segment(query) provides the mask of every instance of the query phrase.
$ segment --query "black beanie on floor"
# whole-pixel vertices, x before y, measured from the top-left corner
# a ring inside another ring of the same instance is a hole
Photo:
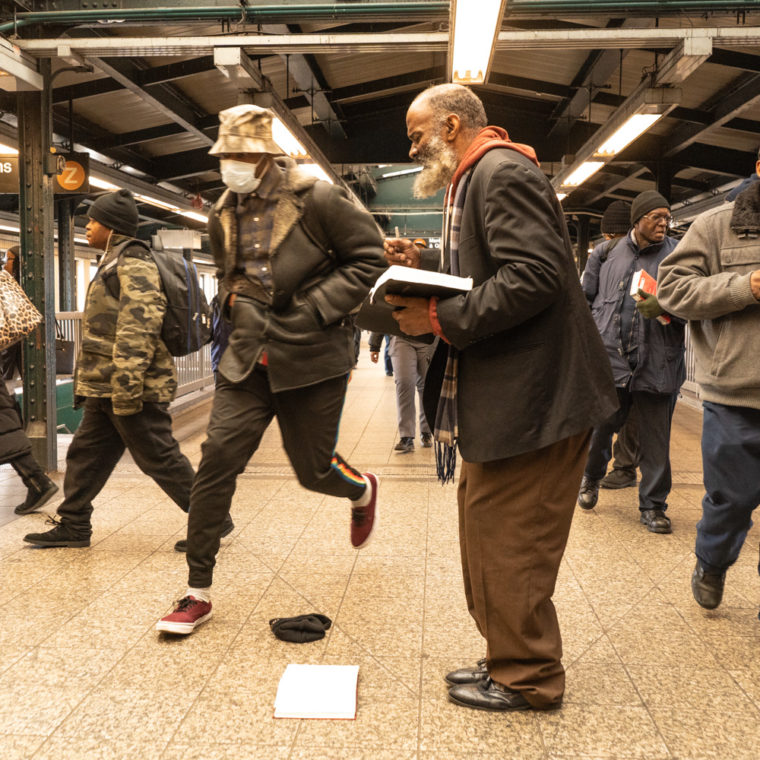
[[[133,195],[127,190],[121,189],[99,196],[91,206],[88,213],[89,217],[117,233],[131,237],[137,235],[138,223],[138,211]]]
[[[622,200],[616,200],[609,205],[602,215],[600,227],[603,234],[614,235],[625,235],[630,227],[630,204]]]
[[[276,618],[269,621],[273,634],[280,640],[297,643],[304,643],[323,639],[326,631],[331,627],[332,621],[327,616],[315,613],[286,618]]]
[[[648,190],[637,195],[632,202],[630,219],[631,224],[635,224],[640,218],[654,209],[661,208],[665,208],[670,209],[670,203],[658,192],[654,190]]]

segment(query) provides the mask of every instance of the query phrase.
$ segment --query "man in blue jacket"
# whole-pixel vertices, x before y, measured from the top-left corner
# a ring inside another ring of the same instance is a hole
[[[636,301],[630,294],[634,274],[642,269],[656,279],[659,264],[679,241],[666,235],[671,218],[669,202],[655,190],[640,193],[632,202],[631,215],[632,228],[624,240],[614,246],[599,274],[597,291],[591,299],[593,316],[599,330],[611,364],[620,406],[618,413],[594,430],[578,499],[579,506],[591,510],[597,503],[599,486],[611,456],[612,436],[622,427],[632,407],[636,411],[640,428],[640,468],[642,476],[639,491],[640,520],[653,533],[671,533],[671,523],[665,513],[671,484],[669,450],[673,394],[677,392],[685,378],[684,355],[684,324],[680,319],[663,319],[664,312],[653,294]]]

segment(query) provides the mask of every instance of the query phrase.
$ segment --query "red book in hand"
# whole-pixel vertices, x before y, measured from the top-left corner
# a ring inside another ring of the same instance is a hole
[[[630,294],[637,301],[643,300],[643,296],[639,292],[639,290],[652,295],[656,295],[657,289],[657,282],[649,273],[642,269],[635,272],[632,279]],[[656,318],[658,322],[664,325],[670,324],[671,320],[667,314],[662,314]]]

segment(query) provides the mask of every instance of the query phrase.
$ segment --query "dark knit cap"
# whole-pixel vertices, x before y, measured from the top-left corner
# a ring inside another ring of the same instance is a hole
[[[326,630],[331,627],[332,621],[327,616],[315,613],[286,618],[276,618],[269,621],[272,632],[278,639],[296,643],[304,643],[318,640],[324,638]]]
[[[635,224],[640,218],[654,209],[661,208],[665,208],[670,209],[670,203],[658,192],[654,190],[648,190],[635,197],[632,203],[630,219],[631,224]]]
[[[122,189],[99,196],[91,206],[88,213],[89,217],[117,233],[131,237],[137,235],[138,225],[138,212],[136,203],[132,194],[127,190]]]
[[[611,203],[604,212],[601,219],[601,233],[611,235],[621,235],[626,234],[630,226],[630,216],[631,212],[630,205],[626,201],[616,200]]]

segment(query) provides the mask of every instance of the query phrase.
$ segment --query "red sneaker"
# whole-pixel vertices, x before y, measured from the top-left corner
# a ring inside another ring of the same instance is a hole
[[[368,505],[364,506],[354,506],[351,510],[351,542],[354,548],[363,548],[369,543],[373,530],[377,523],[378,514],[377,503],[378,479],[373,473],[363,473],[369,482],[369,486],[372,490],[370,501]]]
[[[156,630],[176,634],[190,634],[199,625],[210,619],[212,606],[210,602],[201,601],[192,596],[186,596],[177,602],[172,613],[162,618],[156,625]]]

